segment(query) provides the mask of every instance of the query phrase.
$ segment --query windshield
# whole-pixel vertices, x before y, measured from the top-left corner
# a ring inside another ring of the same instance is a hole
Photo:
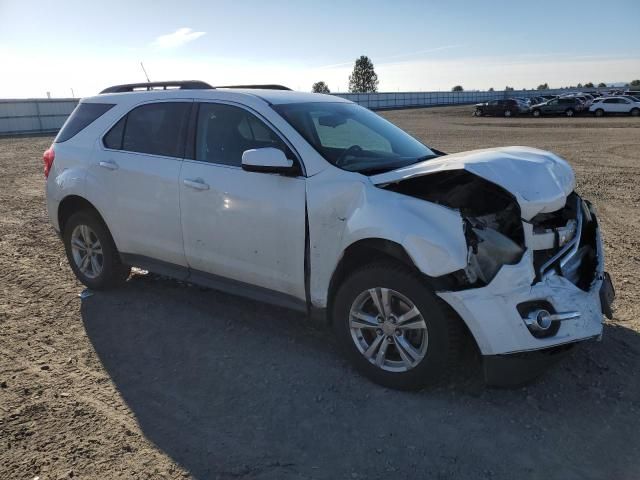
[[[397,127],[366,108],[350,103],[323,103],[299,103],[275,105],[273,108],[281,115],[330,163],[342,169],[371,175],[399,168],[438,156],[436,153]]]

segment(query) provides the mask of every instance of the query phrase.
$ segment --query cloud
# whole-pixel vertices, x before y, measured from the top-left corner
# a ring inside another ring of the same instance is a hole
[[[175,48],[180,47],[206,34],[206,32],[200,32],[194,31],[190,28],[183,27],[178,29],[172,33],[159,36],[152,43],[151,45],[162,48]]]

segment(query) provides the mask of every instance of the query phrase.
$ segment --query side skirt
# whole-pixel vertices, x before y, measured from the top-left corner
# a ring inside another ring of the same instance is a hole
[[[307,304],[305,300],[283,293],[205,272],[139,255],[120,253],[121,260],[124,264],[138,267],[151,272],[217,290],[227,293],[286,308],[307,313]]]

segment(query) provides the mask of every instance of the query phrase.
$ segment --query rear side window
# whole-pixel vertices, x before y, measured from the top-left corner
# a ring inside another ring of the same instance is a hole
[[[115,104],[93,103],[82,102],[78,105],[67,120],[53,142],[58,143],[67,141],[89,125],[113,107]]]
[[[126,115],[106,134],[103,140],[105,147],[112,149],[118,150],[122,150],[122,143],[124,131],[124,127],[126,122]]]
[[[131,111],[110,129],[103,139],[104,146],[112,149],[181,158],[184,156],[184,148],[188,119],[191,102],[163,102],[139,106]]]

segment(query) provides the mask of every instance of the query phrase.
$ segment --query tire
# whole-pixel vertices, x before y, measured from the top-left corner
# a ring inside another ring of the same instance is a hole
[[[632,116],[639,116],[640,114],[640,109],[636,108],[632,108],[634,109],[631,109],[630,114]]]
[[[63,240],[68,261],[78,280],[86,286],[95,290],[103,290],[117,287],[126,280],[130,272],[130,267],[123,265],[111,235],[106,226],[96,214],[88,209],[74,213],[66,222],[63,233]]]
[[[603,109],[596,109],[595,112],[594,111],[596,117],[600,117],[604,116],[605,113]]]
[[[576,114],[575,113],[574,109],[570,108],[565,111],[565,115],[568,117],[572,117]]]
[[[505,110],[504,113],[504,117],[508,117],[507,118],[512,116],[513,114],[514,113],[510,110]]]
[[[355,271],[339,286],[334,299],[332,311],[333,328],[343,351],[359,372],[374,382],[390,389],[413,390],[435,384],[448,377],[458,355],[461,338],[461,328],[460,321],[444,302],[437,297],[418,274],[399,264],[383,262],[371,264]],[[380,311],[376,306],[371,290],[375,293],[380,304],[386,288],[392,312],[399,315],[389,315],[383,322],[379,314],[377,319],[374,314]],[[417,308],[418,314],[402,321],[402,313],[409,311],[411,304]],[[367,321],[360,320],[351,314],[355,312]],[[368,359],[365,355],[367,351],[373,353]]]
[[[537,118],[538,116],[539,118],[542,114],[540,110],[536,109],[537,110],[533,110],[532,115]]]
[[[475,109],[474,114],[472,115],[477,116],[479,117],[483,115],[482,111],[479,109]]]

